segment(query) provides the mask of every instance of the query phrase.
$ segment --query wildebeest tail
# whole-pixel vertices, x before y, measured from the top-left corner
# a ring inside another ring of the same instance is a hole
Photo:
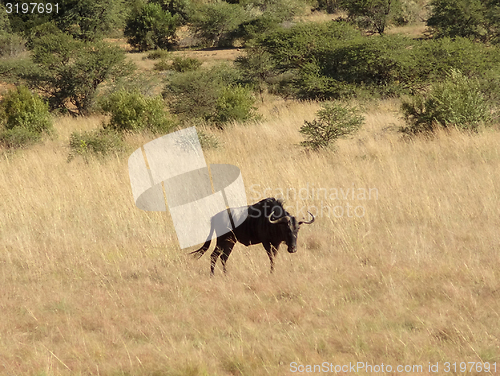
[[[202,257],[204,254],[209,248],[211,243],[214,230],[211,227],[210,233],[207,239],[207,240],[202,247],[195,251],[188,253],[191,254],[198,259]]]

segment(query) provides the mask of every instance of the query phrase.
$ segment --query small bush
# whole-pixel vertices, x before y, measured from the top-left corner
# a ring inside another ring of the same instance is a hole
[[[31,143],[39,141],[43,133],[50,134],[54,131],[51,118],[48,108],[48,104],[36,95],[33,95],[25,86],[21,86],[7,93],[4,99],[0,104],[0,119],[4,129],[0,134],[1,142],[8,147],[19,147]]]
[[[172,75],[162,94],[168,104],[170,110],[174,113],[186,119],[193,118],[208,120],[213,114],[219,91],[221,90],[222,86],[219,80],[216,80],[214,75],[209,71],[194,71]]]
[[[151,60],[166,59],[170,57],[170,52],[167,50],[158,49],[150,52],[149,52],[146,58]]]
[[[239,86],[228,87],[224,88],[217,99],[215,107],[215,114],[212,119],[220,128],[225,123],[235,121],[244,122],[256,118],[254,103],[255,103],[255,98],[250,90],[244,87],[237,85]]]
[[[479,88],[478,80],[468,78],[459,71],[452,70],[444,82],[433,85],[428,93],[414,97],[412,101],[403,102],[402,109],[406,121],[408,126],[402,129],[403,132],[412,134],[433,132],[439,127],[443,128],[454,127],[463,130],[470,130],[475,131],[482,124],[487,123],[490,119],[490,110],[484,97]]]
[[[207,133],[200,129],[197,129],[197,132],[201,147],[205,150],[208,149],[215,149],[219,147],[219,142],[217,138],[213,135]]]
[[[359,114],[359,110],[356,108],[334,103],[325,103],[317,113],[318,118],[311,122],[305,121],[299,132],[305,136],[306,141],[301,142],[301,145],[309,149],[316,150],[327,147],[338,138],[346,136],[355,132],[360,128],[364,121],[364,117]]]
[[[105,125],[105,129],[110,129],[118,131],[137,132],[146,130],[155,133],[167,133],[175,126],[175,122],[164,109],[164,105],[161,97],[147,97],[137,92],[128,92],[123,89],[112,94],[102,102],[102,108],[104,112],[112,115],[109,123]]]
[[[0,144],[7,148],[19,148],[23,147],[39,142],[41,139],[41,134],[28,129],[23,127],[13,127],[15,128],[3,130],[0,134]]]
[[[180,73],[198,70],[202,63],[200,60],[194,58],[186,57],[181,57],[177,56],[173,58],[171,64],[165,59],[163,58],[158,62],[154,65],[154,69],[162,71],[167,70],[173,70]]]
[[[71,134],[69,143],[70,151],[68,158],[68,162],[75,158],[77,156],[82,156],[86,162],[90,156],[93,155],[103,157],[109,154],[121,151],[124,149],[124,143],[121,135],[111,130],[99,129],[94,131],[74,132]]]
[[[171,64],[168,60],[164,59],[162,59],[155,63],[153,68],[154,70],[163,71],[169,70],[172,68]]]
[[[172,69],[178,72],[183,72],[194,71],[198,69],[199,69],[202,64],[203,63],[199,60],[194,58],[186,57],[181,57],[177,56],[173,58],[172,65]]]
[[[211,121],[215,115],[217,102],[220,95],[225,87],[237,85],[241,79],[240,72],[235,68],[225,64],[221,64],[208,70],[200,70],[174,74],[170,76],[167,85],[162,93],[167,102],[170,109],[174,114],[178,114],[185,119],[199,119]]]
[[[300,99],[311,100],[309,99],[320,100],[347,98],[354,96],[356,92],[356,88],[353,84],[338,80],[327,75],[322,74],[321,67],[314,63],[305,63],[301,71],[297,74],[292,83],[295,90],[295,96]]]

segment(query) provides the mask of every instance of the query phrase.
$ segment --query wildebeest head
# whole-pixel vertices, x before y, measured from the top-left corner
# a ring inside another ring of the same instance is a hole
[[[297,221],[295,217],[292,216],[284,210],[284,215],[281,216],[278,209],[278,213],[272,212],[268,217],[270,223],[276,225],[280,226],[280,230],[283,235],[284,240],[288,247],[288,252],[293,253],[297,252],[297,237],[299,229],[302,224],[310,224],[314,222],[314,216],[309,212],[312,218],[310,221]],[[276,215],[280,218],[273,219]]]

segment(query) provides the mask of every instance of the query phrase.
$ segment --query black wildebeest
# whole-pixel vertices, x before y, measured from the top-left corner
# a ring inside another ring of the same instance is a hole
[[[215,221],[219,220],[222,216],[226,215],[226,210],[215,215],[212,219],[210,233],[207,240],[201,248],[191,253],[199,258],[209,249],[214,231],[217,235],[217,243],[215,249],[211,255],[211,274],[214,275],[214,270],[217,260],[220,254],[224,273],[226,272],[226,262],[236,242],[240,242],[246,246],[262,243],[267,252],[271,265],[271,272],[273,272],[274,266],[274,260],[281,242],[287,243],[289,253],[295,253],[297,250],[297,235],[301,224],[310,224],[314,222],[314,216],[310,213],[312,219],[309,221],[298,221],[283,208],[283,202],[274,198],[266,198],[255,204],[244,208],[248,209],[246,218],[231,231],[227,232],[227,230],[222,234],[217,234],[217,229],[222,226],[216,226]]]

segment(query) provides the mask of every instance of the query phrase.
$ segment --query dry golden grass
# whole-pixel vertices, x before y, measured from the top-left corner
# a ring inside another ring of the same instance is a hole
[[[274,275],[270,275],[267,256],[262,246],[245,247],[237,245],[228,263],[228,274],[223,276],[219,267],[210,279],[208,255],[197,262],[180,249],[168,214],[144,212],[134,207],[128,178],[127,155],[86,163],[79,159],[67,164],[67,137],[72,130],[97,128],[101,119],[76,120],[65,118],[57,119],[58,139],[14,154],[0,155],[0,312],[0,373],[8,375],[291,375],[290,362],[301,364],[367,362],[371,364],[422,365],[426,374],[428,362],[479,361],[499,362],[500,262],[499,250],[500,132],[490,130],[474,135],[455,133],[438,135],[435,139],[405,142],[390,128],[401,124],[396,101],[367,106],[366,126],[356,137],[339,142],[337,152],[305,153],[297,144],[302,140],[298,130],[305,119],[313,119],[318,104],[267,100],[262,109],[265,122],[233,127],[223,133],[207,129],[219,139],[221,146],[204,153],[208,163],[233,163],[241,168],[250,204],[267,188],[274,193],[278,188],[377,189],[377,199],[290,197],[287,202],[294,214],[301,205],[324,209],[314,224],[300,230],[297,254],[289,255],[285,247],[280,251]],[[363,206],[364,217],[327,215],[326,206]],[[135,148],[149,140],[136,136],[131,140]]]

